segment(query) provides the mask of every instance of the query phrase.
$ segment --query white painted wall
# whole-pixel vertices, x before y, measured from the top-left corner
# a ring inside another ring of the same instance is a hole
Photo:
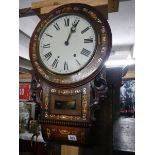
[[[132,1],[128,1],[120,2],[119,5],[119,12],[113,13],[109,13],[109,17],[108,21],[110,25],[112,31],[113,45],[113,46],[126,45],[134,44],[135,32],[135,1],[133,0]]]

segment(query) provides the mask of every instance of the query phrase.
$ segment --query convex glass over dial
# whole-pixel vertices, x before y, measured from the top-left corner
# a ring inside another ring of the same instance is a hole
[[[44,66],[50,71],[59,74],[69,74],[77,71],[81,69],[87,65],[89,63],[95,52],[96,46],[96,33],[94,28],[92,24],[82,16],[81,16],[77,14],[64,14],[52,20],[47,24],[46,28],[43,29],[40,35],[39,50],[39,52],[40,58]]]

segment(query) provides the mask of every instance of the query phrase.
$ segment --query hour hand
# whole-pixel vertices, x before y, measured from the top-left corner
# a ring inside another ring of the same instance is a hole
[[[76,26],[78,25],[79,21],[80,20],[77,21],[76,19],[72,25],[71,30],[71,32],[75,32],[76,30]]]
[[[80,20],[75,20],[73,24],[72,25],[72,29],[74,27],[75,29],[78,24]]]
[[[75,32],[76,31],[76,27],[72,26],[71,28],[71,32]]]

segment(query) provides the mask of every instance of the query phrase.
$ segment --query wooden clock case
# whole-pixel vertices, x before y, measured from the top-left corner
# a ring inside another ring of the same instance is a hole
[[[30,44],[30,58],[37,78],[37,82],[41,85],[42,93],[39,93],[38,97],[41,104],[41,114],[39,120],[41,124],[42,134],[45,141],[56,141],[63,144],[82,145],[93,145],[93,135],[95,116],[95,112],[98,107],[102,98],[104,98],[107,91],[106,78],[105,70],[103,67],[105,62],[109,56],[112,44],[112,37],[110,28],[107,21],[103,17],[96,9],[85,4],[79,4],[68,4],[57,8],[53,10],[44,17],[39,23],[33,33]],[[79,14],[90,20],[94,27],[96,31],[97,35],[97,42],[96,51],[93,57],[89,63],[85,67],[80,70],[76,72],[71,74],[63,75],[56,74],[48,70],[42,63],[39,56],[38,51],[38,43],[40,36],[41,31],[51,19],[64,13]],[[72,107],[68,107],[63,105],[70,105],[71,102]]]

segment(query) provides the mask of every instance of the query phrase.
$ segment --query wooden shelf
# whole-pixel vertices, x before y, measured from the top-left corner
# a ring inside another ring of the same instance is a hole
[[[84,0],[86,1],[80,0],[43,0],[45,1],[41,1],[32,3],[31,8],[35,11],[37,15],[41,17],[41,15],[43,15],[60,6],[65,4],[74,3],[81,3],[90,5],[97,8],[103,15],[104,17],[108,18],[108,12],[117,12],[118,10],[119,4],[119,0]]]

